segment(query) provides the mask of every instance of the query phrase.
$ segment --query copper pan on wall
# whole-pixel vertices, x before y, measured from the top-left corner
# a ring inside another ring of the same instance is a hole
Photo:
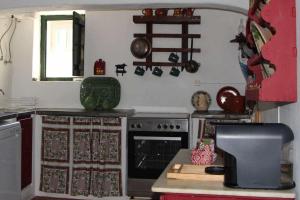
[[[151,54],[152,48],[151,42],[146,38],[140,37],[141,38],[137,38],[132,41],[130,49],[132,54],[137,58],[142,59],[147,57]]]

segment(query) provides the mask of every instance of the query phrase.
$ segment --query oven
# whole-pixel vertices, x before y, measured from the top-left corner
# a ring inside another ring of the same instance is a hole
[[[188,118],[144,118],[134,117],[128,119],[128,175],[127,196],[152,196],[151,187],[154,182],[160,175],[179,150],[182,148],[188,148],[189,144],[189,122]]]

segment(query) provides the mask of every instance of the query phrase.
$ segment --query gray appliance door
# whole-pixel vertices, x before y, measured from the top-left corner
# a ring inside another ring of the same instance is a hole
[[[15,122],[16,123],[4,124],[0,124],[0,200],[21,200],[21,131],[19,123]]]

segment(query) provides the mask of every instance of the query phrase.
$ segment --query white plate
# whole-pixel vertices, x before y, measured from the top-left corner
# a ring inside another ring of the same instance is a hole
[[[249,8],[251,8],[254,4],[255,1],[253,0],[249,0]]]
[[[264,28],[262,27],[254,21],[251,21],[250,25],[250,29],[252,33],[253,37],[256,43],[257,40],[259,44],[260,40],[262,40],[263,44],[264,43],[268,42],[271,38],[273,36],[271,32],[268,28]],[[258,32],[259,36],[258,34],[257,37],[254,36],[255,32]],[[262,49],[257,49],[260,50]]]
[[[265,28],[262,27],[255,22],[253,21],[251,21],[250,25],[250,29],[254,39],[255,44],[257,48],[258,53],[260,53],[262,48],[266,42],[267,42],[271,39],[272,35],[272,34],[269,29]],[[268,77],[274,73],[274,72],[273,68],[272,70],[269,64],[262,64],[263,72],[264,72],[263,74],[264,78]]]
[[[250,30],[252,34],[256,47],[258,52],[260,53],[262,48],[265,43],[262,36],[261,35],[257,27],[255,22],[253,21],[251,21],[250,26]]]
[[[252,26],[256,28],[258,31],[264,43],[268,42],[271,38],[273,35],[269,29],[268,28],[264,28],[258,24],[254,21],[251,21],[250,27]]]
[[[201,111],[207,111],[209,106],[210,106],[211,102],[211,98],[209,94],[205,91],[199,91],[195,92],[192,96],[191,100],[192,104],[196,110]]]

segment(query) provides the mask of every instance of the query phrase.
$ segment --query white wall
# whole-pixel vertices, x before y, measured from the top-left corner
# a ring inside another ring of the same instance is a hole
[[[32,69],[33,63],[38,66],[39,62],[33,62],[33,54],[34,22],[33,18],[23,18],[18,25],[14,39],[13,53],[14,57],[13,64],[13,72],[12,93],[12,97],[38,97],[41,106],[68,107],[80,107],[79,98],[79,90],[80,82],[36,82],[32,81]],[[38,41],[35,45],[39,45]]]
[[[8,50],[7,52],[8,46],[9,36],[11,35],[11,31],[9,31],[3,38],[1,44],[3,52],[3,60],[0,60],[0,89],[1,89],[5,92],[5,96],[3,96],[0,92],[0,109],[3,105],[5,97],[10,96],[11,86],[11,71],[12,67],[11,64],[4,64],[4,60],[7,59],[8,59]],[[6,17],[0,16],[0,37],[2,37],[2,36],[9,26],[10,24],[10,18]],[[0,56],[1,58],[1,54]]]
[[[237,45],[228,42],[237,34],[240,21],[243,16],[239,14],[221,11],[207,10],[198,10],[197,13],[201,15],[202,19],[201,25],[193,25],[190,29],[190,33],[200,33],[203,37],[194,41],[194,47],[203,49],[201,54],[194,53],[194,59],[201,62],[201,67],[197,73],[191,74],[184,72],[177,78],[168,75],[170,68],[164,68],[164,73],[161,78],[155,77],[148,71],[144,77],[139,77],[134,74],[133,60],[137,60],[131,54],[129,49],[133,37],[133,33],[141,33],[145,32],[145,25],[135,24],[132,21],[132,16],[136,14],[140,14],[140,11],[95,11],[86,13],[85,76],[91,76],[93,73],[93,66],[96,59],[103,58],[106,62],[107,76],[112,76],[117,78],[121,83],[122,90],[121,101],[118,108],[130,108],[134,106],[144,107],[149,106],[180,108],[187,111],[193,111],[190,101],[192,94],[198,90],[206,90],[211,94],[213,101],[211,109],[218,109],[215,98],[217,92],[223,85],[232,85],[238,88],[241,93],[244,93],[244,82],[237,60]],[[79,96],[80,82],[35,82],[31,81],[32,68],[33,28],[33,19],[29,18],[23,18],[17,30],[14,41],[14,57],[16,58],[13,64],[13,74],[12,95],[14,97],[34,96],[39,98],[39,107],[81,107]],[[174,39],[155,39],[154,45],[162,47],[164,45],[172,47],[180,47],[180,40]],[[181,27],[177,25],[156,25],[153,31],[160,32],[177,32],[181,30]],[[119,64],[125,62],[127,65],[127,75],[116,77],[114,64]],[[168,57],[169,53],[154,54],[154,60],[166,61]],[[201,83],[195,85],[195,81]]]

